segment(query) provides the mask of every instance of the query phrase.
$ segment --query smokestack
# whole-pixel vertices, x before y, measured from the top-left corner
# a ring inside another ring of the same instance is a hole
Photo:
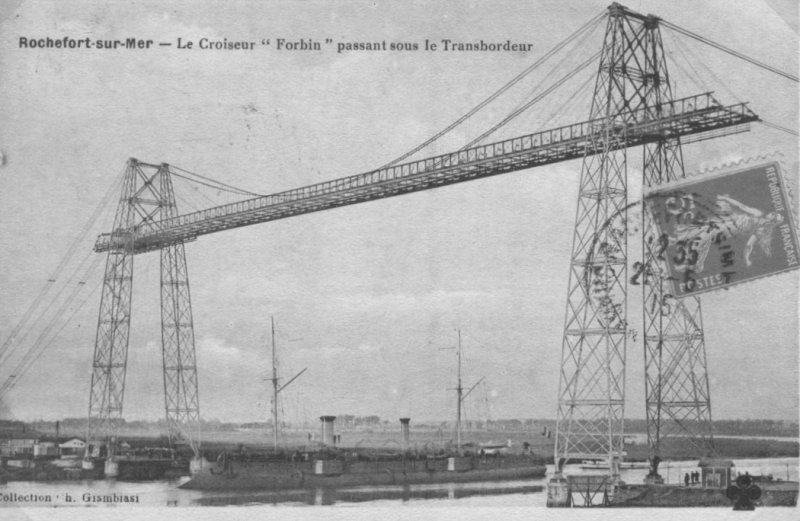
[[[410,427],[409,429],[410,418],[400,418],[402,447],[404,450],[408,450],[409,446],[410,434]]]
[[[334,446],[334,422],[336,418],[335,416],[320,416],[321,424],[321,440],[324,446]]]

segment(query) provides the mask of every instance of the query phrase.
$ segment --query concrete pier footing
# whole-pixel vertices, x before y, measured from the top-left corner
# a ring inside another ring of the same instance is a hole
[[[569,484],[566,478],[562,475],[557,475],[549,481],[547,485],[547,507],[571,507],[571,494]]]
[[[190,460],[189,471],[190,469],[190,475],[194,476],[198,473],[204,468],[208,466],[208,461],[203,457],[195,457]]]
[[[119,463],[111,458],[107,458],[105,462],[104,473],[105,477],[110,478],[117,477],[119,474]]]

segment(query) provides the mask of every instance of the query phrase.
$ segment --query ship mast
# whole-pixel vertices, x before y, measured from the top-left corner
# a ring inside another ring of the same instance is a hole
[[[278,445],[278,383],[277,370],[276,355],[275,336],[274,317],[271,316],[272,363],[272,379],[271,379],[273,388],[272,413],[274,441],[274,450],[277,451]]]
[[[458,362],[458,377],[456,390],[457,392],[457,407],[456,428],[457,448],[457,452],[461,454],[461,429],[462,397],[463,389],[462,384],[461,369],[462,361],[461,332],[459,328],[458,333],[458,348],[457,352]]]
[[[460,329],[457,330],[458,336],[457,359],[458,359],[457,372],[457,386],[455,389],[457,393],[456,435],[457,447],[457,452],[461,454],[462,414],[462,405],[467,396],[486,378],[482,377],[464,393],[464,388],[462,384],[462,354],[461,331]]]
[[[305,368],[280,387],[279,385],[279,379],[277,372],[277,360],[276,353],[275,332],[274,317],[271,315],[271,333],[272,355],[272,378],[268,379],[272,382],[273,392],[272,408],[273,434],[274,449],[277,453],[278,443],[278,397],[280,392],[307,370],[307,368]]]

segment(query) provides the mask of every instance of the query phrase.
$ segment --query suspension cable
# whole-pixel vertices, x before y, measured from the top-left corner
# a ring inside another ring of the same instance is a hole
[[[749,57],[711,40],[666,21],[661,19],[661,24],[678,32],[731,55],[746,61],[752,64],[781,76],[796,82],[800,82],[800,78],[796,76],[771,66],[765,63]]]
[[[574,105],[573,101],[583,95],[595,79],[596,81],[596,75],[593,74],[588,76],[580,86],[568,97],[564,103],[551,113],[547,119],[537,128],[537,132],[545,130],[549,124],[557,115],[562,114],[568,106]]]
[[[680,38],[672,37],[671,40],[673,44],[672,48],[676,49],[683,60],[691,71],[691,73],[683,67],[677,58],[671,61],[700,92],[708,92],[713,91],[705,81],[702,76],[694,66],[688,55],[689,53],[698,62],[702,63],[691,51],[688,46],[685,45]],[[736,101],[741,101],[731,92],[729,92]],[[703,64],[705,70],[710,71],[709,67]],[[728,90],[724,83],[720,84]]]
[[[531,106],[545,97],[557,88],[570,79],[593,62],[600,56],[601,52],[598,51],[587,60],[579,65],[566,75],[560,79],[539,95],[515,110],[494,126],[461,148],[460,150],[464,150],[469,148],[480,142],[508,123],[526,110]]]
[[[72,259],[78,247],[95,224],[112,199],[125,177],[125,169],[122,174],[117,177],[103,196],[94,211],[64,255],[50,277],[45,283],[38,294],[28,307],[0,347],[0,360],[3,358],[22,329],[26,327],[29,321],[47,295],[54,287],[66,266]],[[85,257],[81,264],[86,261]]]
[[[56,312],[49,320],[32,345],[17,363],[13,371],[0,388],[0,397],[12,388],[40,356],[45,349],[54,341],[60,331],[68,324],[71,317],[77,313],[77,308],[63,323],[54,336],[44,343],[48,336],[53,330],[77,297],[85,287],[85,281],[95,272],[103,257],[95,255],[92,264],[88,267],[65,300],[61,304]],[[81,303],[78,308],[82,307],[88,299],[88,295]],[[46,310],[40,318],[42,320]]]
[[[529,96],[533,96],[550,78],[555,77],[556,73],[563,64],[567,62],[567,58],[571,56],[571,53],[578,49],[581,49],[587,40],[593,35],[599,24],[596,24],[592,29],[584,33],[580,40],[577,40],[573,48],[565,53],[565,54],[562,58],[538,84],[530,91]],[[517,110],[529,101],[524,99],[512,110]]]
[[[759,122],[764,125],[771,128],[782,131],[786,133],[794,136],[798,136],[800,135],[797,130],[793,130],[789,128],[785,127],[760,119]]]
[[[390,162],[379,168],[381,169],[390,167],[409,157],[428,146],[435,141],[461,124],[512,87],[530,73],[567,45],[585,31],[601,20],[606,16],[607,12],[604,10],[586,23],[543,56],[507,83],[454,122],[452,123],[424,142]]]
[[[39,348],[35,355],[31,355],[25,363],[19,362],[15,370],[0,387],[0,400],[17,385],[21,379],[33,365],[52,344],[59,336],[61,332],[72,320],[101,286],[102,279],[99,279],[92,289],[77,306],[73,308],[72,312],[64,321],[43,347]]]
[[[672,38],[672,41],[675,42],[677,47],[687,61],[688,65],[694,70],[695,70],[690,61],[683,52],[684,49],[691,59],[697,62],[710,74],[714,81],[714,86],[719,86],[737,102],[742,103],[742,98],[736,94],[728,84],[729,83],[721,80],[710,66],[705,64],[692,50],[691,47],[681,40],[681,38]],[[716,90],[712,88],[708,88],[702,78],[703,77],[699,77],[699,81],[703,84],[703,90],[708,92]],[[695,74],[700,75],[696,71]]]
[[[261,195],[242,190],[234,189],[229,189],[225,187],[220,186],[193,179],[187,176],[182,175],[175,172],[171,172],[171,175],[185,180],[189,182],[205,186],[216,190],[223,191],[240,195],[244,195],[255,196],[257,197]]]
[[[179,170],[186,174],[194,176],[214,184],[214,185],[209,184],[177,174],[173,170],[172,174],[187,180],[193,182],[209,187],[242,195],[248,195],[258,197],[264,195],[245,190],[201,175],[187,170],[171,164],[169,168]]]
[[[721,85],[723,89],[731,95],[736,101],[741,102],[740,98],[727,86],[725,82],[721,81],[713,71],[713,70],[702,62],[680,38],[671,38],[675,45],[675,47],[692,70],[699,81],[702,85],[702,90],[708,91],[712,90],[706,85],[701,76],[697,71],[692,64],[692,60],[688,59],[684,51],[702,65],[709,74],[716,80],[716,84]],[[758,121],[766,126],[786,133],[795,136],[799,136],[798,131],[761,119]],[[695,79],[690,75],[681,67],[680,62],[673,61],[690,80]]]
[[[58,302],[62,295],[67,289],[88,260],[92,258],[100,258],[95,253],[89,250],[76,268],[72,275],[68,279],[65,284],[61,285],[57,292],[49,298],[49,302],[40,309],[37,317],[34,321],[34,324],[42,323],[46,318],[54,305]],[[30,334],[34,332],[34,327],[26,328],[19,338],[13,337],[9,337],[7,344],[0,355],[0,362],[4,363],[8,361],[16,351],[19,346],[27,339]],[[31,312],[31,316],[36,309],[32,307]],[[52,283],[47,289],[53,288]],[[26,322],[31,317],[26,316]]]

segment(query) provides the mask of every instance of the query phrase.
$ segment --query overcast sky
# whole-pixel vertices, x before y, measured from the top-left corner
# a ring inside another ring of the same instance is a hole
[[[606,1],[452,2],[382,2],[226,3],[225,9],[198,8],[194,2],[79,2],[5,2],[0,29],[0,145],[5,160],[0,171],[0,340],[8,337],[132,156],[151,163],[166,162],[257,193],[268,193],[374,169],[401,155],[458,118],[607,6]],[[308,371],[287,390],[283,408],[288,421],[313,420],[321,414],[377,414],[385,418],[442,419],[454,415],[455,353],[456,329],[463,331],[465,386],[486,379],[470,398],[469,418],[492,418],[555,417],[570,247],[581,162],[573,161],[425,192],[297,217],[203,237],[186,246],[192,292],[202,416],[226,420],[259,421],[268,416],[269,316],[275,315],[281,372],[287,377],[306,367]],[[797,271],[702,296],[713,417],[798,419],[798,280]],[[58,335],[4,401],[5,412],[22,419],[82,416],[86,414],[99,296],[103,258],[78,299],[86,304],[68,321],[57,322],[48,332]],[[664,19],[797,75],[797,13],[792,1],[717,1],[631,1],[629,7]],[[747,101],[764,120],[797,130],[797,84],[673,33],[664,36],[677,97],[713,90],[723,103]],[[125,417],[154,419],[163,416],[157,254],[136,256]],[[756,124],[750,132],[684,147],[687,171],[697,171],[773,152],[782,153],[789,184],[797,189],[796,137]],[[425,153],[436,154],[460,147],[518,106],[541,80],[546,86],[600,48],[602,25],[573,52],[564,52]],[[590,92],[580,88],[595,72],[588,69],[497,136],[507,137],[587,119]],[[425,40],[530,42],[531,52],[336,52],[336,42],[398,42],[423,44]],[[141,38],[174,43],[147,51],[19,49],[19,37]],[[644,418],[642,335],[628,344],[627,417]],[[53,285],[69,284],[62,297],[82,278],[69,278],[82,260],[92,261],[94,236],[111,228],[112,214],[106,211],[79,245],[75,258]],[[180,210],[189,211],[228,201],[222,193],[176,181]],[[54,302],[0,370],[1,384],[54,316],[59,302],[52,292],[43,302]],[[249,52],[197,50],[200,38],[273,42]],[[276,51],[275,39],[313,39],[324,44],[321,52]],[[629,154],[632,195],[639,191],[640,151]],[[633,291],[629,304],[632,327],[641,331],[640,297]],[[177,38],[195,41],[193,50],[176,49]]]

